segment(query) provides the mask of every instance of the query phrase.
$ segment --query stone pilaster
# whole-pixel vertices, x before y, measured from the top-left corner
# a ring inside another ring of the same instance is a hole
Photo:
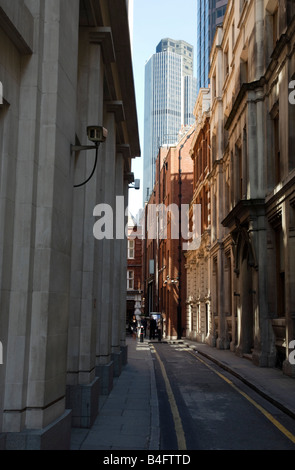
[[[289,348],[290,343],[295,340],[295,267],[293,262],[295,254],[295,221],[294,196],[293,199],[293,206],[289,203],[289,199],[285,202],[286,212],[286,225],[285,229],[286,233],[285,238],[286,242],[285,259],[286,292],[286,307],[287,305],[286,314],[286,358],[283,364],[283,370],[285,374],[290,376],[295,377],[295,364],[293,364],[289,361],[289,357],[294,348]]]
[[[100,267],[97,280],[98,284],[97,315],[98,313],[96,348],[96,375],[102,378],[101,393],[106,395],[111,390],[113,383],[113,378],[114,364],[112,358],[112,332],[113,300],[112,296],[113,290],[114,235],[114,228],[115,188],[115,184],[110,184],[115,181],[116,157],[116,128],[115,117],[113,113],[105,113],[104,119],[105,125],[108,131],[108,137],[103,149],[102,156],[102,172],[101,189],[104,199],[97,202],[108,206],[109,213],[101,215],[105,217],[107,233],[104,239],[98,241],[99,245],[99,261]]]
[[[125,238],[121,240],[122,266],[121,264],[121,290],[120,313],[120,343],[122,354],[122,363],[126,364],[128,360],[128,347],[126,344],[126,284],[127,262],[127,238],[125,235]],[[126,205],[126,201],[128,201],[128,193],[129,191],[128,182],[124,177],[123,188],[123,193],[125,202],[124,225],[126,227],[128,227],[128,211]]]
[[[97,307],[97,290],[96,286],[99,267],[98,252],[93,232],[94,219],[93,214],[100,188],[102,149],[102,143],[98,152],[97,169],[86,185],[82,184],[88,179],[92,172],[95,160],[95,150],[85,150],[71,155],[75,162],[74,181],[75,185],[83,185],[74,188],[74,202],[72,222],[73,226],[72,233],[71,296],[68,353],[67,394],[67,405],[72,411],[72,426],[77,427],[90,428],[98,413],[99,391],[99,379],[95,374]],[[103,125],[103,65],[102,50],[100,46],[90,42],[89,29],[80,29],[80,49],[79,76],[78,88],[87,92],[83,95],[83,102],[78,100],[78,115],[82,117],[78,120],[76,133],[79,137],[79,141],[91,146],[87,138],[86,130],[89,125]],[[86,112],[79,112],[83,106]]]
[[[114,209],[114,213],[116,220],[115,228],[114,251],[113,276],[112,290],[113,290],[112,296],[114,300],[113,304],[112,319],[112,357],[114,364],[114,376],[118,377],[121,373],[122,366],[121,335],[121,290],[122,274],[121,263],[123,259],[124,253],[122,253],[122,238],[125,239],[125,219],[124,215],[125,211],[125,203],[123,187],[124,177],[124,159],[122,153],[117,153],[116,158],[116,178],[115,182],[117,199],[116,197],[116,206]],[[126,273],[124,279],[126,284]]]
[[[19,131],[18,140],[19,144],[16,193],[17,203],[17,224],[13,237],[15,248],[11,271],[13,296],[10,305],[7,356],[7,371],[4,402],[3,431],[7,432],[6,449],[20,448],[25,449],[65,449],[69,447],[71,418],[71,412],[66,410],[65,395],[65,383],[67,358],[67,337],[70,283],[71,212],[72,208],[70,169],[70,145],[74,130],[74,124],[71,118],[75,113],[76,81],[78,37],[79,2],[54,0],[49,4],[40,2],[31,7],[35,17],[35,41],[43,46],[36,49],[27,64],[20,87],[22,99],[18,124],[12,128]],[[68,49],[73,51],[73,61],[67,61]],[[63,70],[59,66],[60,62],[64,64]],[[11,392],[17,389],[17,394]]]

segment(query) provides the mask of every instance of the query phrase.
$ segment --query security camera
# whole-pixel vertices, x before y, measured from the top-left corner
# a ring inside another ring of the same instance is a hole
[[[99,144],[105,142],[107,138],[108,132],[104,127],[100,126],[88,126],[87,129],[87,136],[89,140],[93,142],[96,145],[89,146],[91,145],[72,145],[70,146],[71,152],[79,152],[85,150],[85,151],[94,149],[98,150]]]
[[[108,131],[104,128],[101,126],[88,126],[87,129],[87,136],[89,140],[95,143],[100,143],[105,142],[108,134]]]
[[[127,179],[129,184],[133,184],[135,182],[134,177],[134,173],[130,172],[127,174],[126,173],[126,177]]]

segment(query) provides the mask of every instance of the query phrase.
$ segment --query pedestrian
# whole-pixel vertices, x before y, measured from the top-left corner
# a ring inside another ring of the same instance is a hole
[[[161,341],[162,337],[162,328],[161,319],[159,319],[157,325],[158,337],[158,341]]]
[[[151,316],[150,323],[150,339],[155,339],[155,334],[157,325],[156,320],[152,317]]]
[[[147,322],[146,318],[143,318],[142,321],[142,326],[144,330],[144,336],[146,339],[147,326]]]
[[[136,338],[137,328],[137,321],[135,316],[134,314],[131,322],[131,327],[132,337],[135,338]]]

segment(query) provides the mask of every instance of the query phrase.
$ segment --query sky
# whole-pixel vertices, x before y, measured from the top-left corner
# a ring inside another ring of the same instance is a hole
[[[186,41],[194,46],[195,64],[196,71],[196,42],[197,36],[196,32],[197,4],[197,0],[134,0],[133,23],[133,67],[139,128],[141,151],[141,158],[137,158],[133,162],[132,170],[135,175],[135,179],[141,179],[141,191],[130,189],[129,206],[129,210],[135,217],[142,206],[143,169],[144,131],[144,88],[145,64],[156,51],[156,47],[162,39],[168,37],[172,39]]]

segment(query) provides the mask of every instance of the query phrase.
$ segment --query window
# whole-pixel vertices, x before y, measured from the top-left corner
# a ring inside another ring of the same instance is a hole
[[[238,163],[239,181],[239,186],[238,191],[239,199],[243,199],[243,165],[242,150],[239,146],[237,149]]]
[[[128,240],[128,259],[134,259],[135,255],[135,240]]]
[[[277,298],[277,313],[278,317],[285,317],[285,274],[284,251],[284,240],[282,228],[281,227],[275,232],[276,238],[276,262]]]
[[[212,78],[212,87],[211,85],[212,93],[212,97],[213,99],[216,98],[217,94],[216,85],[217,85],[216,78],[216,71],[214,71],[214,74]]]
[[[239,200],[243,199],[243,179],[244,175],[243,168],[243,156],[242,147],[240,139],[239,140],[235,146],[235,170],[234,170],[236,182],[235,185],[235,202],[236,204]]]
[[[295,104],[290,103],[289,106],[288,110],[289,116],[288,120],[289,122],[289,153],[288,151],[289,157],[289,171],[293,170],[295,167],[295,154],[294,150],[295,146]],[[294,86],[292,83],[292,89],[290,86],[289,92],[293,91],[295,87],[295,75],[294,73],[290,79],[290,85],[293,81],[294,82]]]
[[[279,29],[279,23],[278,7],[274,12],[272,16],[273,22],[273,47],[275,47],[278,39]]]
[[[212,136],[212,163],[214,163],[216,161],[217,157],[217,137],[215,133]]]
[[[230,184],[228,175],[228,171],[227,170],[227,175],[225,185],[225,212],[228,213],[230,212]]]
[[[279,121],[279,114],[277,114],[274,119],[273,122],[273,129],[274,143],[275,163],[275,183],[278,184],[281,180],[281,168],[280,147],[280,142]]]
[[[224,52],[224,81],[229,73],[229,46],[228,43]]]
[[[134,271],[130,270],[128,270],[127,273],[127,290],[134,290]]]
[[[266,6],[266,20],[267,32],[269,39],[269,47],[271,48],[270,53],[271,55],[273,49],[276,47],[276,44],[279,37],[279,1],[277,0],[268,0]]]
[[[241,59],[240,64],[240,81],[241,87],[244,83],[248,83],[249,79],[248,78],[248,61],[246,60]]]
[[[164,201],[166,194],[166,179],[168,164],[166,163],[164,163],[163,168],[163,174],[162,191],[162,197],[163,201]]]

